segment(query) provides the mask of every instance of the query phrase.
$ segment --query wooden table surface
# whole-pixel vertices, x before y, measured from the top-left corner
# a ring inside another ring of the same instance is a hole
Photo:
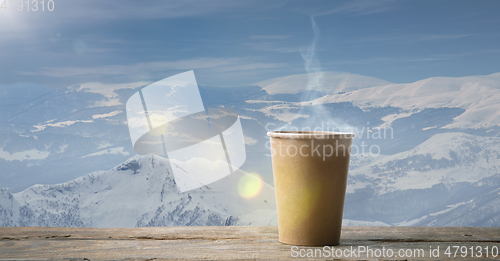
[[[141,260],[168,259],[292,259],[314,255],[319,259],[402,260],[419,260],[440,259],[469,260],[473,259],[484,260],[500,259],[500,228],[466,228],[402,227],[343,227],[340,245],[333,247],[295,247],[279,243],[277,227],[175,227],[143,228],[59,228],[29,227],[13,228],[0,228],[0,259],[53,259],[98,260],[137,259]],[[420,252],[421,257],[413,257]],[[358,252],[364,248],[367,252]],[[461,257],[465,252],[467,257]]]

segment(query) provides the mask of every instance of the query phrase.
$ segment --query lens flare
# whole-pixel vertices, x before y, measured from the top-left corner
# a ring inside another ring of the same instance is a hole
[[[165,132],[166,127],[165,125],[168,121],[167,117],[162,114],[158,113],[151,113],[149,116],[152,126],[159,126],[149,132],[154,136],[159,136]]]
[[[240,179],[237,186],[238,186],[238,190],[239,194],[242,198],[249,199],[259,195],[263,187],[263,183],[261,178],[258,174],[254,173],[245,173]]]

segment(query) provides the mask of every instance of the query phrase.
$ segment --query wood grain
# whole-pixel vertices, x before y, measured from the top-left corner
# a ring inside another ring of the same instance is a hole
[[[29,227],[13,228],[0,228],[0,259],[52,259],[101,260],[134,259],[142,260],[163,259],[292,259],[291,246],[279,243],[277,227],[179,227],[137,228],[63,228]],[[392,249],[393,251],[423,249],[425,256],[416,259],[422,260],[437,259],[457,259],[452,256],[448,258],[444,252],[448,246],[486,247],[490,249],[494,246],[500,249],[500,228],[456,228],[446,227],[442,228],[426,227],[343,227],[340,245],[333,247],[334,250],[348,250],[361,246],[368,247],[373,250]],[[379,258],[364,254],[353,257],[344,257],[341,259],[380,259],[396,260],[400,258]],[[439,258],[429,257],[429,250],[439,247]],[[318,254],[323,248],[301,247],[304,253],[318,249]],[[325,256],[323,251],[322,259],[333,259]],[[466,258],[458,257],[463,260],[473,259],[469,256]],[[414,259],[405,257],[400,259]],[[496,258],[500,259],[500,253]]]

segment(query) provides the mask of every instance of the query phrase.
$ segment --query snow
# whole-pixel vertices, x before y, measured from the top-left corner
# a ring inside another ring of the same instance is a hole
[[[389,128],[394,121],[398,119],[408,117],[412,115],[414,113],[419,112],[417,111],[415,112],[405,112],[393,114],[388,115],[381,118],[384,122],[384,123],[377,127],[375,128],[382,129]]]
[[[69,146],[68,144],[64,144],[59,146],[59,150],[55,152],[58,153],[62,153],[66,151],[66,150]]]
[[[0,158],[7,161],[14,161],[35,160],[42,160],[48,158],[50,154],[50,151],[40,151],[36,149],[32,149],[18,152],[11,153],[7,151],[4,151],[3,148],[0,148]]]
[[[78,87],[77,91],[81,91],[94,93],[98,93],[108,98],[112,98],[117,96],[118,95],[114,92],[117,90],[122,89],[133,89],[150,84],[150,82],[144,81],[141,81],[137,82],[126,83],[114,84],[109,84],[97,82],[92,82],[80,84],[79,89]]]
[[[253,145],[257,143],[258,141],[250,137],[245,135],[244,138],[244,143],[247,145]]]
[[[49,123],[36,125],[32,126],[37,129],[35,130],[31,130],[31,132],[38,132],[48,127],[55,127],[62,128],[67,127],[76,123],[91,123],[94,121],[90,120],[75,120],[73,121],[69,120],[71,121],[66,121],[54,123]],[[54,120],[50,121],[51,122]]]
[[[89,108],[115,106],[122,105],[118,97],[118,94],[114,91],[121,89],[133,89],[150,84],[150,82],[142,81],[137,82],[127,83],[113,84],[109,84],[97,82],[92,82],[80,84],[79,86],[74,86],[77,92],[83,91],[84,92],[97,93],[102,95],[106,98],[99,101],[95,101]]]
[[[389,106],[401,108],[405,110],[410,110],[429,108],[461,108],[466,109],[464,113],[455,118],[453,123],[449,124],[444,128],[486,128],[494,126],[500,126],[500,94],[499,90],[500,82],[500,73],[483,76],[473,76],[453,78],[447,77],[437,77],[406,84],[392,84],[355,90],[349,93],[343,94],[330,94],[313,101],[317,103],[351,102],[362,107],[384,107]]]
[[[343,219],[342,222],[342,226],[390,226],[390,225],[383,222],[377,221],[361,221],[357,220]]]
[[[323,80],[324,86],[320,89],[315,89],[316,91],[320,91],[328,93],[344,92],[348,92],[359,89],[376,86],[380,86],[390,84],[389,82],[376,78],[347,73],[329,72],[323,72]],[[299,93],[305,91],[305,86],[307,86],[309,78],[307,74],[302,74],[298,75],[294,75],[270,79],[253,84],[263,88],[267,93],[272,94],[284,93],[293,94]]]
[[[123,112],[118,110],[117,111],[109,112],[111,113],[102,114],[92,115],[92,118],[95,119],[99,119],[111,117],[118,115],[119,114]]]
[[[237,186],[243,176],[247,179],[249,174],[239,170],[225,178],[198,189],[179,194],[175,184],[168,159],[156,156],[135,156],[111,170],[95,172],[68,182],[54,185],[35,185],[21,192],[12,194],[8,189],[0,189],[0,226],[72,226],[105,227],[168,226],[199,225],[250,225],[257,226],[277,225],[275,198],[273,187],[262,181],[262,188],[258,194],[250,198],[245,198],[239,195]],[[380,226],[388,224],[380,222],[359,221],[345,219],[343,225],[368,226]],[[257,179],[256,175],[250,175]]]
[[[277,103],[274,103],[274,105],[270,105],[261,109],[245,109],[251,111],[258,111],[264,113],[267,117],[271,117],[280,121],[285,122],[290,122],[295,119],[304,118],[309,118],[309,115],[289,112],[292,108],[300,108],[300,102],[295,102],[286,103],[281,102]]]
[[[82,158],[97,156],[108,154],[115,154],[130,155],[130,153],[126,151],[125,151],[124,147],[114,147],[116,148],[112,148],[105,150],[103,150],[93,153],[82,156]]]
[[[108,171],[98,171],[65,183],[53,185],[35,185],[21,192],[13,194],[7,189],[0,189],[0,221],[10,226],[80,226],[103,227],[129,227],[154,225],[227,225],[244,224],[238,221],[238,217],[250,214],[261,209],[275,209],[274,190],[268,184],[264,184],[260,193],[252,198],[243,198],[239,196],[237,189],[238,182],[245,173],[241,171],[201,188],[184,193],[178,193],[168,160],[157,156],[134,156],[127,161]]]
[[[107,141],[104,141],[100,143],[99,144],[97,148],[98,149],[102,149],[112,146],[112,144],[111,143]]]
[[[420,145],[408,151],[388,156],[383,156],[364,166],[351,170],[349,175],[354,177],[360,175],[372,180],[379,180],[375,185],[372,181],[362,181],[352,182],[348,185],[347,193],[354,193],[356,189],[363,188],[369,186],[375,186],[380,194],[401,190],[430,188],[434,185],[442,183],[475,182],[481,179],[497,174],[500,167],[500,158],[496,156],[500,154],[500,137],[483,137],[460,133],[441,133],[435,135]],[[432,167],[428,164],[439,164]],[[451,155],[452,151],[455,155]]]
[[[103,100],[97,101],[96,101],[91,105],[89,105],[89,108],[104,107],[109,107],[122,105],[122,104],[118,98],[111,98]]]
[[[277,226],[278,224],[277,215],[276,210],[262,209],[253,212],[249,214],[245,215],[240,218],[240,222],[245,225],[252,226]]]
[[[470,203],[474,200],[470,200],[466,202],[461,202],[459,203],[446,206],[446,209],[436,212],[425,215],[419,218],[408,221],[401,222],[396,224],[398,226],[412,226],[418,223],[419,222],[431,217],[437,216],[451,211],[457,208],[457,207],[465,205]]]
[[[463,108],[464,112],[456,117],[443,110],[435,110],[436,115],[448,121],[452,115],[455,119],[443,128],[441,124],[431,121],[403,134],[395,138],[393,146],[408,146],[415,133],[421,144],[401,153],[374,157],[356,155],[351,157],[350,183],[347,188],[349,195],[373,203],[365,208],[375,211],[379,200],[397,207],[380,214],[380,221],[392,224],[443,210],[450,204],[470,199],[454,193],[448,201],[438,206],[432,205],[436,201],[444,200],[440,193],[452,193],[446,190],[458,182],[462,186],[470,186],[478,180],[486,179],[477,190],[486,189],[500,169],[498,126],[500,121],[500,73],[490,75],[453,78],[435,77],[411,83],[396,84],[352,74],[325,73],[327,81],[319,96],[324,96],[311,102],[269,101],[257,100],[270,98],[267,94],[244,96],[247,102],[220,105],[237,109],[248,129],[244,138],[250,157],[267,179],[271,174],[269,158],[263,158],[265,137],[264,127],[267,122],[279,127],[281,122],[306,122],[307,115],[295,115],[304,106],[329,102],[347,102],[359,107],[373,123],[381,119],[379,128],[388,128],[396,122],[406,123],[414,119],[412,115],[429,108]],[[16,123],[3,126],[14,136],[5,135],[0,155],[0,159],[4,164],[6,175],[16,176],[17,180],[6,177],[2,183],[16,192],[30,185],[24,181],[39,177],[56,182],[68,180],[67,175],[74,177],[99,169],[109,168],[113,161],[124,161],[132,152],[127,130],[111,123],[110,118],[123,123],[124,100],[131,90],[119,92],[120,86],[88,85],[83,84],[70,89],[68,95],[46,100],[34,97],[33,103],[46,105],[33,107],[22,116],[28,122],[26,126]],[[140,210],[131,216],[145,215],[139,219],[119,220],[124,224],[130,225],[135,221],[135,225],[210,224],[208,211],[217,216],[218,224],[231,216],[239,218],[239,225],[245,220],[254,224],[268,224],[274,217],[263,212],[260,205],[266,198],[255,199],[256,208],[241,203],[236,190],[228,197],[227,182],[215,192],[215,182],[210,191],[187,193],[194,199],[179,195],[170,197],[153,206],[154,210]],[[39,187],[34,195],[42,202],[21,205],[44,219],[30,218],[31,212],[24,214],[26,219],[39,225],[62,224],[80,226],[94,226],[92,213],[70,218],[71,222],[60,220],[63,215],[76,215],[82,211],[96,211],[92,206],[106,203],[107,194],[116,184],[112,182],[90,192],[82,192],[82,197],[92,197],[97,191],[94,202],[83,204],[81,198],[55,185]],[[269,94],[296,93],[303,92],[307,82],[305,74],[268,80],[262,85]],[[412,196],[428,192],[439,197],[426,202],[414,213],[402,206],[412,200]],[[377,128],[358,126],[359,135],[371,139]],[[365,207],[356,205],[350,219],[371,219],[362,213]],[[139,193],[140,203],[127,195],[124,199],[146,205],[150,199]],[[221,206],[218,197],[207,199],[207,195],[224,195],[227,204]],[[0,195],[0,204],[12,205],[5,190],[5,199]],[[461,206],[445,214],[465,213],[465,207]],[[117,105],[116,108],[87,109],[91,105],[102,106]],[[51,133],[70,133],[75,135],[61,139]],[[196,218],[194,224],[182,219],[182,215]],[[45,195],[51,194],[64,199],[53,201]],[[78,161],[85,170],[74,169],[73,163]],[[456,132],[461,131],[492,137],[482,137]],[[46,209],[50,204],[59,204],[60,208]],[[125,216],[134,211],[123,206]],[[121,193],[136,192],[132,189],[120,189]],[[14,215],[19,215],[19,207],[14,207]],[[95,186],[85,181],[80,186]],[[82,154],[83,148],[95,149]],[[56,114],[67,111],[71,116]],[[485,197],[484,202],[497,202]],[[88,95],[88,91],[104,95]],[[466,130],[462,128],[480,128],[480,130]],[[100,133],[102,127],[111,131]],[[238,181],[237,174],[229,176]],[[59,188],[64,195],[56,195]],[[5,116],[16,111],[5,111]],[[50,176],[59,171],[61,176]],[[147,163],[142,166],[159,166]],[[19,219],[12,218],[19,226]],[[24,97],[22,92],[14,96]],[[31,137],[30,130],[37,135]],[[128,171],[116,172],[122,175]],[[269,195],[274,197],[272,188]],[[423,142],[431,134],[436,134]],[[166,180],[156,180],[162,184]],[[224,211],[228,207],[236,209]],[[22,203],[12,201],[13,205]],[[113,199],[119,201],[119,195]],[[259,221],[261,215],[266,217]]]
[[[55,127],[62,128],[70,126],[76,123],[91,123],[94,121],[92,120],[71,120],[59,122],[53,122],[57,119],[55,119],[44,122],[44,124],[42,124],[34,125],[35,130],[31,130],[31,132],[38,132],[43,130],[47,128],[48,127]],[[122,113],[122,111],[116,110],[118,111],[108,112],[110,113],[92,115],[93,120],[94,119],[100,119],[112,117]]]
[[[488,128],[494,126],[500,126],[500,73],[482,76],[452,77],[434,77],[411,83],[395,84],[374,78],[351,74],[341,74],[329,72],[324,72],[325,78],[325,85],[322,91],[328,94],[315,100],[313,104],[335,103],[342,102],[350,102],[362,108],[373,107],[396,107],[411,112],[427,108],[462,108],[466,111],[454,119],[453,123],[449,124],[444,128]],[[269,94],[290,93],[298,93],[306,90],[307,82],[307,74],[282,77],[261,82],[256,84],[264,88]],[[406,113],[395,118],[407,117]],[[394,116],[388,117],[387,122]]]

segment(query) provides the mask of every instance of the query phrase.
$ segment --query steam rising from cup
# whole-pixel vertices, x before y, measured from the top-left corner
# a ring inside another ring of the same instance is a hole
[[[307,90],[311,90],[318,89],[321,91],[323,86],[323,73],[319,61],[316,56],[315,51],[316,46],[320,36],[320,32],[313,17],[311,17],[312,28],[314,32],[314,36],[311,45],[306,48],[305,50],[301,51],[301,55],[305,62],[305,68],[308,77],[308,81]]]
[[[320,31],[315,21],[314,16],[311,16],[311,22],[314,35],[311,44],[300,52],[303,59],[304,59],[305,69],[308,79],[307,84],[301,97],[301,102],[295,103],[297,105],[298,111],[290,111],[298,114],[308,116],[306,117],[299,117],[279,128],[277,130],[308,131],[314,130],[317,131],[353,131],[354,127],[345,123],[340,119],[335,119],[331,117],[331,109],[329,109],[317,101],[317,99],[327,94],[325,91],[331,88],[325,88],[325,84],[324,73],[317,55],[316,49],[320,38]]]

